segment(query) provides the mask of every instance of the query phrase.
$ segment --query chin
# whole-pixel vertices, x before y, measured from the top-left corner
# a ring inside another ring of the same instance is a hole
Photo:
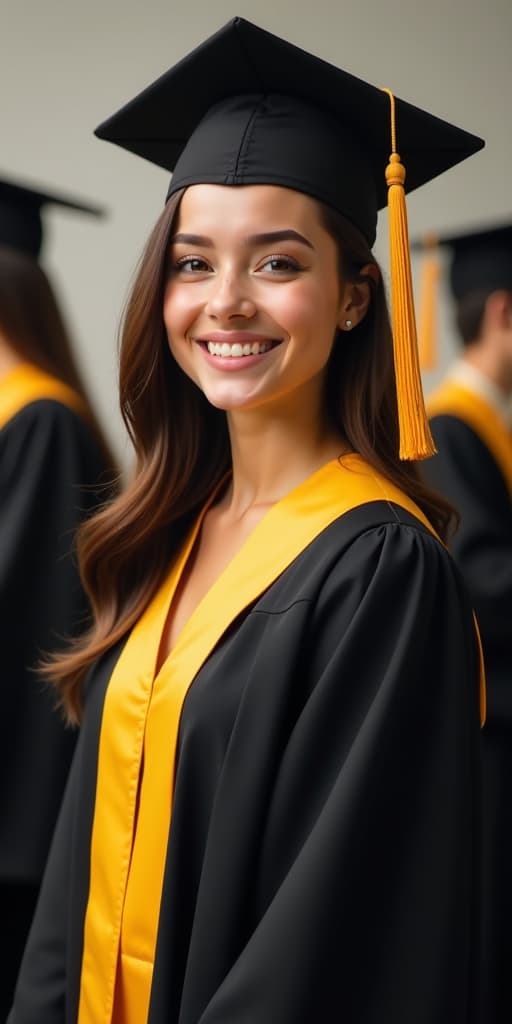
[[[226,395],[211,391],[203,391],[204,395],[207,401],[213,406],[218,409],[226,412],[230,412],[239,410],[250,409],[255,403],[254,397]]]

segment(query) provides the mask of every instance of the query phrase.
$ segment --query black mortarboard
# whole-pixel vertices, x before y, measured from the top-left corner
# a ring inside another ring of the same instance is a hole
[[[457,235],[438,237],[437,244],[449,250],[451,258],[449,276],[450,286],[455,299],[459,300],[465,295],[472,291],[504,289],[512,290],[512,223],[508,223],[476,229]]]
[[[114,143],[174,173],[170,192],[192,183],[255,184],[281,184],[305,192],[328,203],[354,222],[372,245],[375,239],[377,212],[387,203],[387,189],[384,173],[391,149],[389,99],[383,91],[239,17],[235,17],[97,128],[96,136]],[[480,149],[484,141],[397,98],[398,141],[407,169],[407,191],[413,190]]]
[[[437,282],[440,276],[439,251],[446,250],[448,257],[448,270],[447,277],[453,297],[458,303],[471,292],[490,292],[500,289],[512,290],[512,222],[481,226],[459,234],[437,235],[430,233],[420,239],[411,242],[411,249],[423,252],[421,295],[420,344],[421,366],[426,369],[434,368],[436,364],[435,326],[437,298]]]
[[[0,183],[0,245],[5,245],[25,252],[37,259],[41,250],[43,235],[43,226],[41,212],[42,208],[50,204],[101,217],[104,211],[98,207],[59,194],[34,189],[18,182],[2,179]]]
[[[402,458],[418,458],[431,453],[434,447],[425,420],[418,363],[404,197],[405,169],[396,150],[396,127],[407,173],[407,191],[413,190],[482,148],[484,141],[387,93],[239,17],[234,18],[99,126],[94,134],[173,172],[168,197],[182,187],[202,183],[231,185],[276,184],[303,192],[328,204],[354,223],[372,246],[376,237],[377,212],[389,202],[390,216],[392,309]]]

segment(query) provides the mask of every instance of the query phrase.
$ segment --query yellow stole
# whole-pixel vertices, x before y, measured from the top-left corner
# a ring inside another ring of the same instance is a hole
[[[447,378],[427,399],[427,411],[430,418],[440,415],[451,415],[460,419],[476,433],[492,454],[507,484],[509,492],[512,498],[512,431],[493,406],[477,393],[460,383]]]
[[[204,508],[162,586],[130,634],[112,674],[106,693],[100,740],[95,811],[92,834],[90,888],[85,920],[78,1023],[86,1024],[145,1024],[148,1014],[165,860],[172,810],[176,747],[183,702],[196,675],[232,621],[259,598],[316,536],[347,511],[371,501],[385,500],[408,510],[434,533],[425,516],[411,500],[354,454],[326,464],[269,510],[191,615],[166,661],[154,675],[162,634],[173,596],[198,534],[208,505]]]
[[[54,399],[87,419],[88,414],[85,402],[72,388],[56,378],[29,363],[23,363],[16,366],[0,379],[0,429],[6,425],[20,410],[35,400]]]

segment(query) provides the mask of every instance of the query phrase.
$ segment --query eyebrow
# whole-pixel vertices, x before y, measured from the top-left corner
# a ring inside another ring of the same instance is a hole
[[[283,241],[297,241],[313,250],[315,248],[308,239],[298,232],[291,229],[278,231],[251,235],[246,239],[247,245],[271,244]]]
[[[305,237],[295,230],[288,229],[285,230],[249,235],[245,240],[245,244],[249,246],[264,244],[272,244],[284,241],[296,241],[314,250],[313,244]],[[170,244],[178,244],[195,245],[207,248],[213,248],[214,244],[213,240],[206,236],[180,232],[171,237]]]

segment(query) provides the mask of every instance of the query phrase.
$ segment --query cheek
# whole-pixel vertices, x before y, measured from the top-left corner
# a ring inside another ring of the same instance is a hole
[[[325,281],[310,280],[280,296],[276,301],[274,308],[275,319],[281,319],[282,323],[286,325],[288,332],[306,336],[312,333],[316,335],[320,332],[326,332],[331,338],[338,324],[340,305],[339,289],[336,283],[333,287],[327,286]]]
[[[285,323],[290,333],[305,328],[307,323],[311,321],[322,297],[313,281],[298,281],[294,286],[282,288],[278,287],[270,294],[270,301],[265,304],[271,313],[284,324]]]
[[[194,309],[192,301],[193,297],[188,289],[188,295],[186,289],[173,286],[168,286],[164,295],[163,312],[163,318],[169,340],[172,338],[178,340],[183,337],[194,318]]]
[[[182,300],[177,299],[176,294],[170,294],[169,290],[165,293],[163,308],[163,319],[167,337],[168,347],[173,357],[182,370],[185,370],[184,359],[185,352],[183,342],[186,329],[186,315]]]

